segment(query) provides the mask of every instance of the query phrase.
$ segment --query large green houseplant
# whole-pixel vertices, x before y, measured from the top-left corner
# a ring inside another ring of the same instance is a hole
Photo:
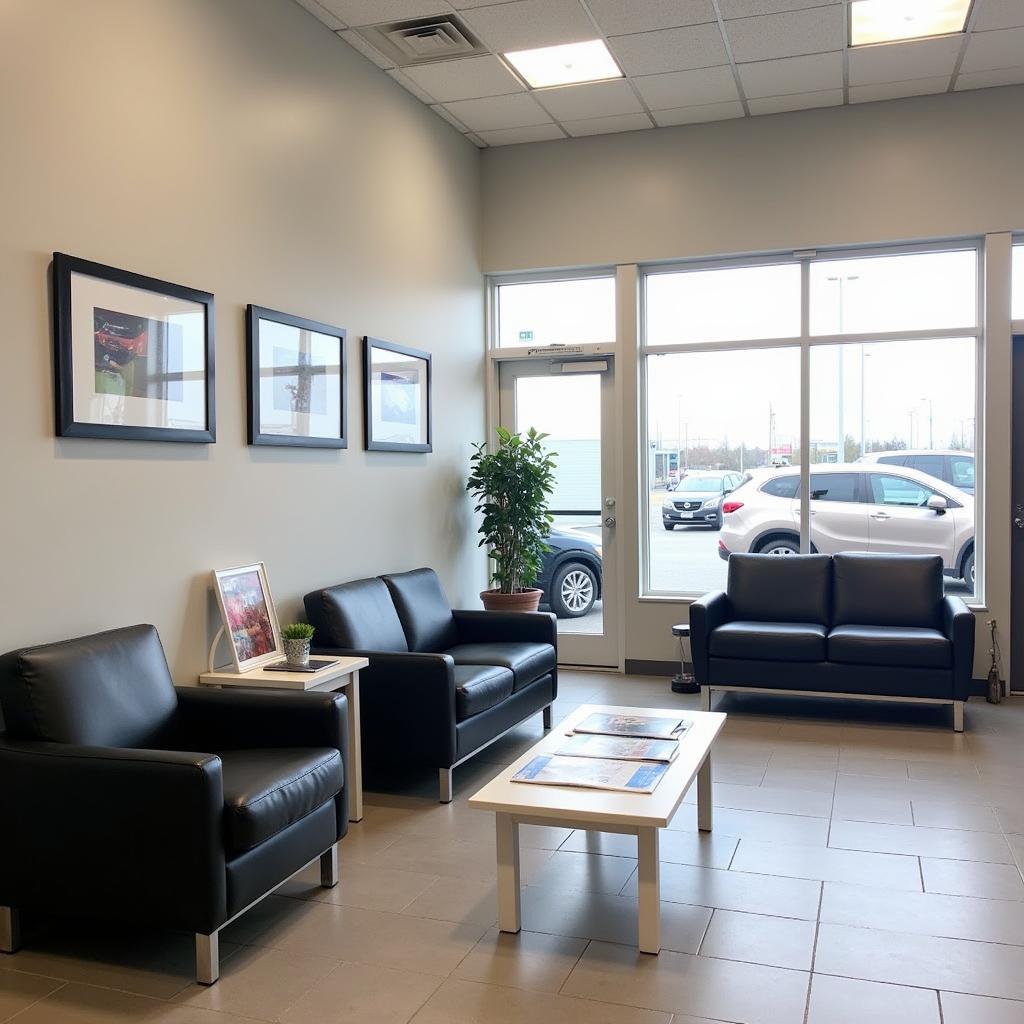
[[[467,489],[477,500],[476,511],[482,514],[480,546],[487,546],[494,566],[490,579],[494,588],[480,594],[486,609],[536,611],[542,594],[534,585],[540,573],[553,518],[548,511],[548,501],[553,490],[555,462],[542,443],[547,435],[531,429],[524,435],[498,427],[498,446],[490,452],[485,444],[475,446]]]

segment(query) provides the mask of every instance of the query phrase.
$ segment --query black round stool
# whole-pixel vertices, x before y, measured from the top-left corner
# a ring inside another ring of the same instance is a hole
[[[672,635],[679,638],[680,654],[680,671],[672,677],[671,688],[673,692],[685,694],[696,694],[700,692],[700,686],[695,681],[693,674],[686,670],[687,666],[688,646],[691,634],[689,623],[673,625],[672,630]]]

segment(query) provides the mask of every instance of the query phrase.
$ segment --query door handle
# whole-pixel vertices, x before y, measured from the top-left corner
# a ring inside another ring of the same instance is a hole
[[[614,516],[609,516],[604,519],[604,526],[609,528],[613,528],[616,524],[616,520]]]
[[[1013,525],[1018,529],[1024,529],[1024,520],[1019,515],[1013,519]]]
[[[878,521],[883,521],[891,519],[893,517],[891,515],[883,512],[871,513],[870,517]]]

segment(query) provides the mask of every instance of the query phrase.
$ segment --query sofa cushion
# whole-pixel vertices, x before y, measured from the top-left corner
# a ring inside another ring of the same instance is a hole
[[[511,695],[514,687],[514,677],[509,669],[497,666],[479,665],[455,665],[454,674],[456,690],[456,720],[460,722],[496,705]]]
[[[735,659],[812,662],[824,661],[826,657],[826,628],[816,623],[733,621],[712,630],[709,646],[711,656]]]
[[[451,656],[457,665],[485,665],[498,666],[511,670],[514,677],[514,690],[518,690],[555,669],[555,648],[549,644],[526,642],[482,642],[456,645],[443,652]]]
[[[831,622],[832,559],[826,555],[795,555],[783,557],[770,555],[735,553],[729,557],[727,591],[731,608],[731,618],[735,620],[772,622],[819,623],[828,626]]]
[[[952,644],[939,630],[918,627],[845,625],[836,627],[829,633],[827,643],[828,659],[837,663],[924,668],[947,668],[951,666]]]
[[[255,847],[306,816],[339,793],[343,784],[343,769],[340,752],[333,748],[277,748],[218,751],[223,767],[225,845],[230,854],[237,855]]]
[[[904,626],[936,629],[940,627],[943,596],[943,568],[941,556],[904,554],[862,553],[839,553],[833,557],[833,625],[855,624],[887,626]]]
[[[401,623],[389,590],[378,577],[353,581],[307,594],[304,599],[308,619],[315,628],[314,646],[353,650],[405,652],[409,649]]]
[[[457,642],[457,634],[452,611],[438,577],[432,569],[422,568],[403,573],[381,576],[383,581],[389,589],[411,651],[437,653]]]

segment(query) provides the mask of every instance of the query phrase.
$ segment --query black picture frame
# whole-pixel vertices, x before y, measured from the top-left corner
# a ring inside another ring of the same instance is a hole
[[[68,437],[201,443],[214,443],[216,439],[214,313],[214,296],[210,293],[61,253],[54,253],[52,267],[55,399],[57,436]],[[89,345],[95,355],[97,333],[94,329],[87,338],[75,336],[72,280],[75,275],[197,304],[203,307],[204,397],[205,428],[201,429],[113,423],[76,419],[74,357],[76,345]]]
[[[363,356],[364,408],[364,441],[366,451],[376,451],[432,453],[432,357],[429,352],[365,336]],[[403,442],[381,440],[374,436],[373,365],[373,352],[377,349],[423,361],[425,378],[425,443]]]
[[[260,306],[249,304],[246,311],[247,369],[248,443],[253,446],[304,447],[344,449],[348,447],[347,354],[347,330],[329,324]],[[337,338],[339,347],[340,433],[338,437],[267,433],[260,428],[262,424],[260,386],[260,321],[269,321],[297,329]]]

